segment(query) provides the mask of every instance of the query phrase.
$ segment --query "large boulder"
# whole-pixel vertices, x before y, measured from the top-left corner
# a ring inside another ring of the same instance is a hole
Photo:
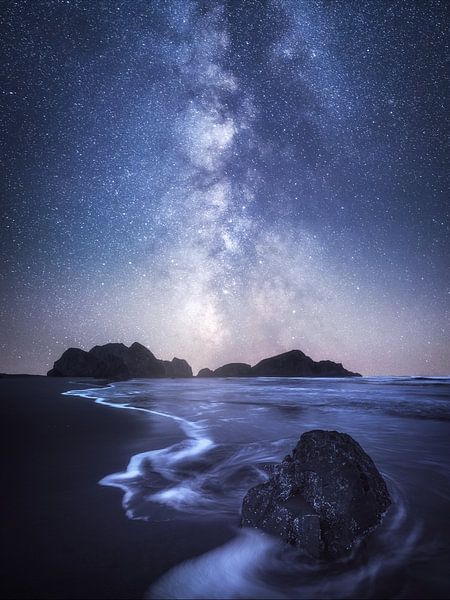
[[[186,360],[175,357],[170,361],[162,361],[165,371],[165,377],[178,378],[189,378],[193,376],[192,369]]]
[[[228,363],[216,369],[213,374],[214,377],[247,377],[251,376],[251,372],[252,370],[250,365],[245,363]]]
[[[250,489],[243,500],[241,525],[258,528],[280,537],[288,543],[301,548],[314,557],[336,558],[345,553],[362,537],[379,524],[391,501],[386,485],[372,460],[355,440],[346,434],[333,431],[313,430],[303,434],[293,452],[275,467],[268,481]]]
[[[345,369],[342,364],[326,360],[317,362],[299,350],[293,350],[262,360],[251,369],[251,375],[261,377],[337,377],[360,376],[358,373],[354,373]]]

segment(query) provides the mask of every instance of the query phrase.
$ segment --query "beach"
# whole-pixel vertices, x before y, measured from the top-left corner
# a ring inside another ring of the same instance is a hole
[[[338,379],[288,378],[253,378],[108,381],[36,377],[0,377],[4,485],[2,539],[6,561],[1,593],[3,598],[361,598],[447,598],[450,588],[447,566],[450,557],[449,530],[445,516],[450,496],[449,445],[449,378],[390,377]],[[247,490],[265,478],[263,465],[277,463],[292,450],[301,434],[312,429],[338,430],[352,435],[372,457],[388,485],[393,502],[382,523],[344,562],[311,564],[282,543],[253,529],[239,529],[241,502]]]
[[[22,598],[126,598],[143,596],[150,580],[166,568],[171,545],[175,544],[183,555],[183,534],[180,525],[147,523],[128,519],[122,509],[120,491],[98,485],[98,481],[107,474],[124,469],[131,455],[158,445],[158,435],[180,437],[177,428],[165,419],[159,422],[159,433],[151,432],[155,418],[94,404],[91,400],[61,395],[65,390],[89,387],[98,382],[77,383],[73,378],[55,379],[30,376],[0,379],[0,419],[2,431],[4,484],[2,494],[2,538],[5,560],[1,586],[1,597]],[[160,552],[155,551],[155,533],[163,526],[165,535],[158,535]],[[195,541],[190,540],[186,554],[191,552]]]

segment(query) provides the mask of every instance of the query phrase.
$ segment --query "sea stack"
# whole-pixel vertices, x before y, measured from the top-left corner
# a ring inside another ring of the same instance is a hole
[[[165,377],[176,378],[189,378],[193,376],[192,368],[187,362],[186,360],[175,357],[170,361],[162,361],[165,371]]]
[[[315,361],[300,350],[292,350],[281,354],[264,359],[252,367],[245,363],[229,363],[218,368],[213,371],[207,368],[199,370],[198,377],[334,377],[361,377],[360,374],[348,370],[343,367],[342,363],[338,363],[328,360]]]
[[[76,348],[70,348],[64,352],[47,375],[54,377],[89,377],[113,379],[146,378],[159,378],[166,377],[177,378],[192,377],[192,369],[185,359],[174,358],[170,361],[159,360],[148,348],[137,342],[135,342],[129,347],[121,343],[110,343],[92,348],[89,352]]]
[[[252,368],[252,376],[275,377],[339,377],[360,376],[360,374],[346,370],[341,363],[337,363],[327,360],[315,361],[300,350],[293,350],[268,358],[262,360]]]

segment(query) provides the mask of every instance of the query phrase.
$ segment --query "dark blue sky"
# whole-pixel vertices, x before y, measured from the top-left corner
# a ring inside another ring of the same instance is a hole
[[[114,341],[142,341],[159,357],[183,356],[196,368],[237,360],[253,361],[296,346],[317,359],[332,358],[361,373],[449,373],[449,228],[447,190],[448,11],[446,2],[322,1],[169,2],[157,1],[22,1],[1,3],[3,74],[1,123],[2,139],[1,332],[0,371],[45,372],[65,348]]]

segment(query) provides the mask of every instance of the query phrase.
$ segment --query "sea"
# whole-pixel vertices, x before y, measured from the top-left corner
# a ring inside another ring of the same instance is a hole
[[[125,517],[155,526],[155,544],[149,551],[149,556],[164,547],[165,523],[168,531],[180,524],[188,538],[177,556],[177,546],[171,548],[166,570],[154,580],[150,573],[146,598],[450,598],[450,377],[366,377],[362,378],[213,378],[130,380],[84,390],[68,391],[66,395],[79,396],[125,411],[140,411],[149,424],[149,448],[130,457],[127,467],[116,473],[105,473],[98,485],[119,488]],[[393,503],[378,528],[355,546],[349,555],[335,562],[317,561],[259,530],[240,528],[240,510],[246,490],[267,479],[268,465],[280,462],[294,447],[303,432],[315,429],[333,430],[350,434],[373,459],[389,488]]]

